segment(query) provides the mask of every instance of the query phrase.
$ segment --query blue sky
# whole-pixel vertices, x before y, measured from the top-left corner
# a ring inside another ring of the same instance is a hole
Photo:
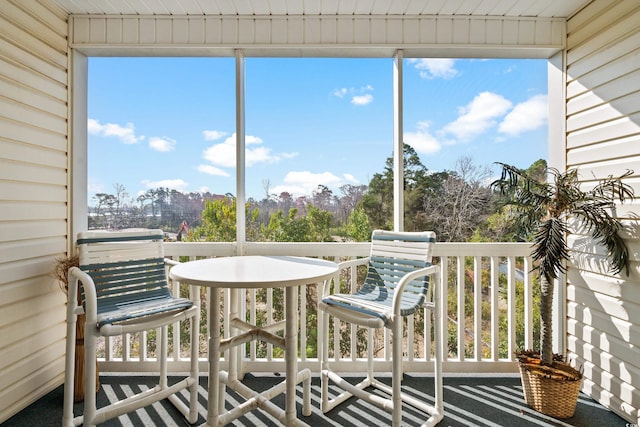
[[[89,62],[89,201],[97,193],[115,194],[115,184],[122,184],[132,198],[152,188],[165,187],[185,192],[235,193],[235,66],[233,58],[91,58]],[[246,96],[246,196],[260,199],[286,190],[295,196],[308,195],[322,183],[338,194],[341,184],[367,184],[375,172],[383,172],[385,161],[392,153],[393,125],[393,61],[389,59],[282,58],[247,58],[245,66]],[[489,166],[498,161],[526,167],[539,158],[547,158],[547,65],[546,60],[404,59],[404,140],[419,153],[422,163],[431,171],[452,170],[462,156],[472,157],[476,165]]]

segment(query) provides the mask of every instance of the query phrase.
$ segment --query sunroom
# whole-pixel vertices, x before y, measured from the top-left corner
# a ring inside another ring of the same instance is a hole
[[[548,60],[549,164],[561,170],[577,167],[586,187],[607,176],[635,170],[625,181],[640,193],[640,5],[634,0],[507,1],[477,1],[399,0],[387,2],[327,0],[318,1],[224,2],[165,0],[150,3],[142,0],[87,2],[72,0],[7,0],[0,4],[2,68],[0,106],[0,272],[0,421],[5,421],[62,384],[64,378],[65,298],[50,273],[56,258],[74,251],[74,235],[87,228],[87,58],[105,56],[229,57],[236,61],[236,125],[238,154],[244,150],[243,76],[246,57],[299,57],[392,58],[394,70],[394,153],[402,152],[403,58],[535,58]],[[566,236],[573,250],[571,264],[557,291],[555,351],[567,354],[585,369],[582,392],[630,423],[640,424],[640,332],[640,240],[637,200],[618,206],[615,214],[625,222],[624,238],[631,252],[630,276],[607,274],[602,249],[574,235]],[[264,244],[245,241],[243,210],[238,211],[238,236],[235,243],[167,243],[167,256],[188,258],[235,255],[301,255],[315,257],[353,257],[367,255],[367,244],[338,243],[339,252],[325,244]],[[438,243],[435,256],[456,266],[448,283],[463,283],[465,258],[488,259],[495,270],[504,259],[511,265],[529,258],[529,244]],[[498,322],[494,322],[489,357],[448,350],[444,375],[513,373],[518,370],[513,358],[515,331],[509,331],[504,355],[499,351]],[[114,354],[107,352],[100,362],[101,373],[127,368],[142,372],[154,371],[154,360],[146,355]],[[243,372],[262,373],[283,372],[283,360],[271,354],[265,359],[248,352],[243,362]],[[430,372],[430,359],[417,349],[405,364],[407,372]],[[403,230],[401,184],[395,184],[394,228]],[[243,155],[238,155],[236,190],[239,207],[245,196]],[[464,324],[448,342],[465,347]],[[317,371],[317,354],[302,358],[300,365]],[[360,361],[347,357],[341,362],[358,372],[365,372]],[[376,369],[390,372],[389,358],[380,358]],[[183,371],[185,361],[176,356],[170,369]],[[402,184],[402,166],[396,162],[396,182]],[[525,277],[525,287],[532,287],[531,277]],[[462,286],[454,298],[464,299]],[[206,373],[206,353],[200,363]]]

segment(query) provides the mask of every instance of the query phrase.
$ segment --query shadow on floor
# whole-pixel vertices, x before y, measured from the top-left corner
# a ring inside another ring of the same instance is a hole
[[[445,417],[439,426],[455,427],[492,426],[524,427],[535,426],[627,427],[627,422],[581,393],[575,414],[572,418],[560,420],[540,414],[524,404],[519,377],[511,376],[496,377],[445,377],[444,384]],[[365,402],[352,398],[327,414],[322,414],[319,408],[320,400],[320,387],[318,377],[312,379],[312,416],[304,417],[301,413],[301,385],[297,388],[299,418],[311,426],[386,426],[391,424],[391,418],[389,413]],[[60,386],[4,423],[2,427],[39,427],[60,426],[62,414],[63,387]],[[107,422],[100,426],[185,426],[189,425],[177,410],[166,400]],[[154,378],[146,376],[125,377],[119,376],[101,376],[101,388],[98,394],[98,405],[104,405],[107,401],[144,390],[154,385]],[[417,398],[433,402],[433,381],[432,377],[406,375],[403,384],[405,391]],[[231,426],[275,426],[280,425],[272,416],[260,410],[255,410],[239,418]],[[247,374],[243,382],[254,390],[263,391],[280,381],[283,377],[273,376],[255,376]],[[402,425],[417,426],[423,422],[422,414],[405,405]],[[205,422],[206,412],[207,378],[200,378],[200,415],[197,425]],[[227,409],[236,406],[244,400],[234,392],[228,392],[226,402]],[[282,394],[272,400],[279,407],[284,407],[284,398]],[[74,406],[78,414],[82,407],[81,403]],[[352,378],[353,382],[358,382],[359,378]]]

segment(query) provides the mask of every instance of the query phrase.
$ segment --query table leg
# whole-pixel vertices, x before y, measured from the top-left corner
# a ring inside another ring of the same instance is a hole
[[[229,328],[229,337],[233,337],[237,335],[238,331],[232,324],[233,319],[239,318],[239,299],[240,290],[233,287],[230,291],[229,314],[229,325],[224,326]],[[237,346],[234,345],[229,348],[227,355],[228,359],[228,378],[230,384],[238,379],[239,361],[239,354]]]
[[[285,317],[286,321],[285,328],[285,344],[286,342],[285,356],[286,372],[285,417],[287,425],[292,425],[297,421],[296,416],[296,387],[298,350],[297,347],[298,321],[298,302],[297,300],[298,290],[297,286],[290,286],[286,288],[286,296]]]
[[[217,427],[220,422],[224,424],[259,406],[287,426],[307,426],[307,424],[297,419],[296,396],[296,387],[299,382],[303,382],[305,401],[303,413],[310,416],[310,372],[307,368],[298,374],[298,286],[291,286],[285,288],[285,356],[286,374],[284,383],[262,393],[258,393],[245,386],[237,380],[238,366],[236,345],[232,345],[227,354],[229,358],[229,371],[221,373],[220,368],[220,348],[221,344],[220,327],[220,288],[211,288],[209,313],[210,313],[209,325],[210,329],[209,348],[209,383],[207,420],[206,427]],[[225,383],[245,397],[248,401],[228,412],[224,412]],[[237,317],[239,293],[232,289],[230,298],[231,310],[231,318]],[[273,396],[282,393],[284,384],[285,398],[285,410],[283,415],[282,410],[270,402]]]
[[[220,391],[220,381],[219,377],[220,367],[220,319],[219,315],[220,299],[220,288],[212,288],[209,300],[209,344],[208,348],[209,370],[209,383],[207,407],[207,426],[212,427],[216,427],[218,423],[218,418],[221,408],[218,400]]]

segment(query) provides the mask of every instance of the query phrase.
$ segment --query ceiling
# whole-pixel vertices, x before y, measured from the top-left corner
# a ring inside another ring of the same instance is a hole
[[[145,15],[225,15],[240,16],[263,15],[442,15],[568,18],[593,0],[52,0],[70,14]]]

